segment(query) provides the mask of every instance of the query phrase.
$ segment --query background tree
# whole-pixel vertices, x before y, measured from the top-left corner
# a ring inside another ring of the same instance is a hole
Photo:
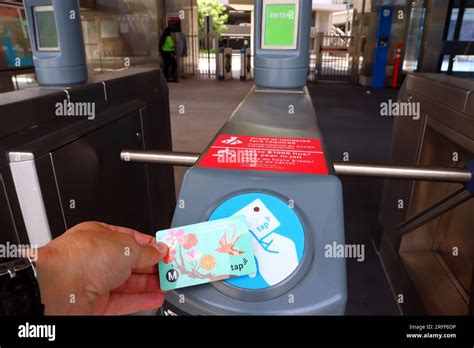
[[[204,32],[204,28],[205,18],[208,14],[211,16],[213,24],[213,32],[220,33],[226,31],[227,29],[228,14],[225,13],[226,7],[218,2],[218,0],[197,0],[198,8],[198,16],[199,30],[202,34]]]

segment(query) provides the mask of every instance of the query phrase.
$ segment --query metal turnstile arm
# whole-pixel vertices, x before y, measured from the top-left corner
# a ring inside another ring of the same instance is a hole
[[[473,176],[471,170],[460,168],[447,168],[425,167],[411,166],[358,163],[334,162],[333,164],[337,175],[346,176],[355,176],[385,178],[397,179],[418,180],[448,182],[471,183]],[[154,164],[163,164],[181,166],[193,166],[198,160],[201,154],[193,153],[185,153],[161,151],[146,151],[126,150],[121,153],[121,160],[128,162],[136,162]]]
[[[465,169],[459,168],[444,168],[411,166],[358,163],[334,162],[334,168],[337,175],[369,177],[412,180],[446,182],[463,183],[465,186],[444,198],[422,212],[398,226],[397,231],[403,235],[411,232],[422,225],[436,218],[466,201],[472,198],[474,194],[474,161],[468,163]],[[193,153],[186,153],[159,151],[144,151],[126,150],[121,153],[121,160],[128,162],[134,162],[154,164],[163,164],[181,166],[193,166],[198,160],[201,154]]]

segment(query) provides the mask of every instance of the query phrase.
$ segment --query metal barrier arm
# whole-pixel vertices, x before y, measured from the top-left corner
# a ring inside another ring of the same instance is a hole
[[[392,179],[420,180],[429,181],[463,183],[465,186],[454,192],[412,218],[398,226],[397,231],[403,235],[411,232],[422,225],[436,218],[472,198],[474,194],[474,161],[468,163],[466,169],[448,168],[423,167],[358,163],[333,162],[337,176],[338,175],[385,178]],[[121,153],[121,160],[128,162],[134,162],[154,164],[163,164],[181,166],[193,166],[198,160],[201,155],[194,153],[186,153],[159,151],[138,151],[126,150]]]
[[[471,199],[474,195],[474,161],[470,161],[466,166],[466,170],[471,173],[471,178],[465,185],[465,186],[451,193],[428,208],[398,226],[397,231],[402,235],[409,233],[421,226],[431,221],[452,209]]]
[[[196,163],[200,156],[199,154],[193,153],[186,153],[163,151],[154,151],[132,150],[126,150],[121,152],[121,160],[127,162],[133,162],[153,164],[164,164],[180,166],[192,166]]]
[[[333,164],[337,175],[372,177],[382,178],[416,180],[447,182],[453,182],[466,183],[472,181],[472,173],[468,170],[464,169],[450,168],[426,167],[393,165],[385,165],[361,163],[356,163],[334,162]]]
[[[473,193],[466,188],[462,187],[447,196],[415,216],[409,220],[406,221],[398,226],[397,231],[402,235],[407,234],[413,231],[424,224],[429,222],[445,213],[454,208],[460,205],[473,197]]]
[[[337,175],[356,176],[399,179],[432,181],[447,182],[471,183],[473,177],[472,170],[467,169],[449,168],[421,167],[392,165],[386,165],[359,163],[334,162],[333,164]],[[128,162],[136,162],[154,164],[164,164],[180,166],[193,166],[199,158],[201,154],[193,153],[185,153],[161,151],[144,151],[126,150],[121,153],[121,160]]]

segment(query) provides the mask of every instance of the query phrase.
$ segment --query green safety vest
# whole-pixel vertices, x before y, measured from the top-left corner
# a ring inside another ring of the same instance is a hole
[[[167,36],[164,43],[162,47],[162,51],[167,52],[174,52],[175,50],[175,44],[173,39],[171,36]]]

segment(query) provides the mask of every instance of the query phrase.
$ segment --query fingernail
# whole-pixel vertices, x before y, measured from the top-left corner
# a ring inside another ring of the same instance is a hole
[[[160,254],[165,255],[168,253],[168,248],[166,244],[162,243],[156,243],[152,245],[157,249]]]

